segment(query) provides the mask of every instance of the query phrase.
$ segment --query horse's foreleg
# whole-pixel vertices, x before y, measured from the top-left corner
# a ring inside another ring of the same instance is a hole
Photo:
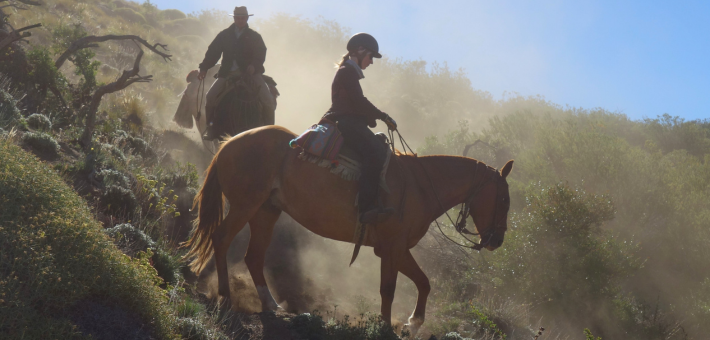
[[[233,239],[243,228],[254,211],[245,211],[234,206],[231,206],[227,215],[220,225],[216,229],[212,236],[215,263],[218,276],[218,291],[219,295],[225,298],[225,306],[231,308],[231,302],[227,259],[226,255],[229,247]]]
[[[397,241],[396,243],[381,246],[381,248],[376,250],[376,255],[381,256],[381,282],[380,286],[381,304],[381,310],[382,318],[387,324],[391,324],[391,315],[392,305],[394,298],[398,273],[406,250],[406,242]]]
[[[403,259],[402,265],[400,267],[399,271],[414,282],[418,291],[418,296],[416,306],[414,311],[410,317],[407,324],[413,337],[416,334],[423,323],[425,319],[425,312],[428,295],[431,289],[429,279],[421,269],[411,254],[410,250],[407,250]]]
[[[268,288],[264,275],[264,264],[266,251],[270,243],[272,237],[274,226],[280,215],[281,210],[266,202],[249,222],[251,235],[247,252],[245,258],[245,262],[249,270],[261,301],[263,311],[274,311],[281,308],[274,299]]]

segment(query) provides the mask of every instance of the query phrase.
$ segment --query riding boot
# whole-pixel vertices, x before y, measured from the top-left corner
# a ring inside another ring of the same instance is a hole
[[[205,110],[206,118],[206,129],[202,137],[203,140],[214,140],[219,138],[219,137],[215,132],[215,128],[213,122],[214,115],[213,113],[214,109],[208,107],[207,106]]]
[[[214,140],[219,138],[219,137],[214,131],[213,123],[211,122],[207,122],[207,126],[204,134],[202,137],[203,140]]]

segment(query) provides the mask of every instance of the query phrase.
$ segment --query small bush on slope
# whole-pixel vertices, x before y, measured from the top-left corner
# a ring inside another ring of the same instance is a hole
[[[27,118],[27,122],[29,127],[35,130],[43,131],[47,131],[51,130],[52,124],[49,118],[42,114],[34,113]]]
[[[174,338],[175,320],[164,291],[156,286],[160,281],[152,268],[144,261],[132,260],[116,249],[92,216],[85,202],[79,197],[48,167],[29,154],[4,140],[0,140],[0,204],[0,305],[0,338],[44,339],[49,338],[85,338],[75,327],[70,315],[81,310],[87,301],[99,301],[102,305],[126,311],[140,320],[142,328],[150,330],[156,338]]]
[[[51,135],[41,132],[28,132],[23,135],[22,139],[23,143],[31,148],[33,152],[44,159],[53,160],[58,158],[59,156],[60,147],[58,143]]]

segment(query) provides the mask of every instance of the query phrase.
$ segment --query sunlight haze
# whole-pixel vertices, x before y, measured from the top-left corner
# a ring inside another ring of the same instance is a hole
[[[378,38],[383,54],[394,59],[447,63],[451,69],[464,68],[474,88],[489,92],[498,99],[511,92],[527,96],[540,95],[553,102],[574,107],[591,108],[599,107],[624,113],[633,119],[652,118],[665,113],[690,119],[705,119],[710,109],[710,67],[707,62],[710,27],[705,18],[710,12],[710,3],[698,1],[675,3],[652,1],[635,1],[620,3],[612,1],[490,1],[360,1],[345,5],[340,2],[318,0],[296,1],[276,0],[253,2],[178,0],[180,1],[154,0],[160,9],[176,8],[188,13],[209,9],[231,11],[235,5],[247,6],[254,22],[280,12],[313,20],[320,16],[350,29],[351,33],[363,31],[371,33]],[[269,60],[280,56],[267,55],[267,68]],[[265,38],[268,47],[270,37]]]

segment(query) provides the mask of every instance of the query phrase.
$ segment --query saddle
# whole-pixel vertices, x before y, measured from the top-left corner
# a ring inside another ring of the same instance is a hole
[[[326,121],[322,124],[313,125],[312,127],[289,143],[292,148],[299,148],[302,150],[298,157],[299,159],[313,163],[325,168],[330,168],[330,172],[337,175],[346,180],[351,181],[359,180],[362,170],[362,156],[357,152],[343,143],[342,136],[334,123]],[[375,134],[380,138],[387,153],[385,162],[382,170],[380,174],[380,185],[388,194],[390,192],[385,179],[392,153],[387,143],[387,139],[386,135],[382,133]]]
[[[337,128],[336,124],[324,118],[321,123],[315,125],[289,143],[292,148],[301,148],[302,150],[298,157],[299,159],[313,163],[325,168],[330,168],[330,172],[337,175],[346,180],[351,181],[360,179],[362,169],[362,157],[359,153],[343,144],[342,136]],[[389,147],[387,136],[383,133],[375,134],[382,142],[387,154],[380,176],[379,186],[388,194],[392,193],[386,184],[386,176],[393,152]],[[356,226],[353,238],[355,245],[350,263],[351,266],[359,254],[360,248],[367,234],[369,225],[364,225],[356,217]],[[359,212],[357,207],[355,216],[359,216]]]

